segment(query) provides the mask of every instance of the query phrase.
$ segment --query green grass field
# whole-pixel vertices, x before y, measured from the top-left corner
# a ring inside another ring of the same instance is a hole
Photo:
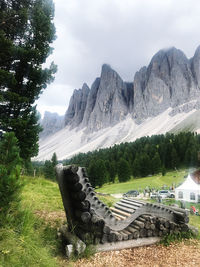
[[[187,173],[187,171],[183,170],[177,170],[179,171],[174,171],[168,172],[164,177],[160,174],[148,177],[142,178],[133,179],[133,177],[130,181],[123,183],[107,184],[102,187],[103,188],[98,188],[96,191],[103,193],[113,194],[124,193],[125,193],[130,190],[138,190],[140,191],[146,188],[147,186],[153,188],[159,189],[163,186],[165,185],[169,187],[173,184],[177,186],[178,185],[184,181],[184,177]]]

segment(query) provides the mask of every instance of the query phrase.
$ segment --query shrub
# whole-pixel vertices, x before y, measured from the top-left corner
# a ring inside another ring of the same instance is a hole
[[[12,131],[11,133],[6,133],[3,137],[0,143],[0,208],[1,214],[5,214],[9,209],[12,203],[13,202],[18,203],[19,199],[19,195],[21,187],[20,178],[20,164],[21,160],[19,156],[19,149],[17,145],[17,139]]]

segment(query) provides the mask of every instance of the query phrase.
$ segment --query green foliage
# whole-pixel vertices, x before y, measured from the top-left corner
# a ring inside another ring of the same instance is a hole
[[[47,225],[44,224],[40,219],[35,217],[30,209],[24,208],[14,213],[12,211],[13,216],[5,219],[4,226],[0,228],[0,262],[3,266],[8,267],[13,266],[18,267],[25,266],[23,267],[36,266],[44,267],[49,266],[54,267],[58,266],[58,264],[53,256],[58,253],[58,249],[59,245],[57,240],[55,238],[56,233],[56,229],[52,229]]]
[[[46,160],[43,168],[45,178],[55,180],[56,178],[55,166],[56,166],[58,162],[57,163],[57,158],[56,153],[53,153],[53,155],[51,159],[52,160]]]
[[[117,173],[115,163],[114,161],[111,161],[108,166],[109,179],[109,183],[110,182],[114,183],[115,181],[115,177]]]
[[[189,239],[194,238],[194,233],[193,235],[192,231],[188,230],[187,232],[181,232],[170,234],[165,235],[160,242],[162,244],[166,246],[168,246],[172,243],[176,242],[180,242],[186,239]]]
[[[152,167],[152,174],[159,173],[161,169],[161,162],[160,157],[158,152],[157,151],[152,159],[151,165]]]
[[[38,98],[40,94],[53,79],[53,75],[56,71],[56,66],[52,63],[50,67],[44,69],[43,65],[52,51],[50,45],[55,38],[55,29],[53,24],[54,10],[54,6],[52,0],[24,0],[20,1],[10,0],[2,0],[0,3],[0,88],[0,129],[7,132],[14,131],[19,143],[21,157],[26,160],[37,155],[38,149],[38,135],[41,130],[38,121],[38,117],[36,109],[33,105]]]
[[[17,139],[12,131],[11,133],[6,133],[0,143],[0,207],[1,215],[4,216],[6,212],[10,209],[12,202],[18,203],[19,199],[19,195],[21,187],[20,176],[20,164],[19,149],[17,145]]]
[[[126,160],[122,158],[123,159],[120,159],[118,167],[118,176],[119,182],[125,182],[129,180],[130,180],[131,172],[129,164]]]
[[[104,161],[100,159],[96,160],[98,161],[91,161],[88,169],[88,173],[90,180],[91,183],[93,187],[99,186],[100,187],[105,183],[108,181],[108,174]]]
[[[109,181],[112,182],[116,179],[113,177],[119,175],[119,170],[118,166],[120,161],[122,158],[126,160],[131,168],[132,175],[135,177],[143,177],[161,172],[163,173],[167,170],[183,167],[194,167],[198,165],[198,151],[200,151],[200,135],[189,132],[184,132],[176,135],[169,133],[162,135],[157,135],[149,137],[143,137],[131,143],[124,143],[108,148],[86,153],[86,154],[81,153],[75,156],[71,160],[66,160],[66,164],[75,164],[86,167],[88,168],[91,162],[100,159],[104,161],[109,175]]]

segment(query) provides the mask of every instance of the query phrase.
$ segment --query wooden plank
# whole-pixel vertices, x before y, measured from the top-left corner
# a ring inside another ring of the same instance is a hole
[[[121,202],[117,202],[115,205],[121,206],[126,208],[130,209],[131,212],[132,210],[132,214],[135,210],[132,205],[130,205],[126,203],[124,203],[120,201]]]
[[[128,213],[113,207],[111,207],[110,210],[121,215],[122,216],[128,217],[131,215]]]

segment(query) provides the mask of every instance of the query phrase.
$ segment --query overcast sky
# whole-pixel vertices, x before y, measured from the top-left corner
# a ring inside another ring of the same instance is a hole
[[[46,89],[37,102],[38,109],[42,114],[46,110],[60,114],[64,114],[68,106],[73,90],[81,88],[84,81],[90,86],[96,77],[100,76],[102,63],[108,63],[125,81],[133,81],[135,72],[145,65],[148,65],[153,55],[160,49],[174,46],[182,50],[189,58],[193,56],[195,50],[200,43],[200,0],[54,0],[55,6],[55,23],[57,34],[57,38],[53,45],[55,51],[48,61],[54,61],[58,66],[58,70],[55,81],[50,85]]]

